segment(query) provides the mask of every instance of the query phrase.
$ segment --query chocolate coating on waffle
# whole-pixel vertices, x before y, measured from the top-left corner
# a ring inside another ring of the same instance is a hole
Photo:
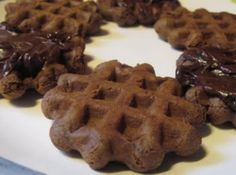
[[[6,5],[6,21],[8,25],[15,27],[22,32],[39,31],[43,32],[52,33],[56,32],[63,33],[71,35],[80,35],[78,36],[91,35],[96,34],[100,29],[102,23],[102,19],[98,11],[96,3],[92,1],[74,0],[37,0],[31,1],[24,0],[14,3],[10,3]]]
[[[121,26],[130,26],[138,24],[147,25],[153,25],[160,16],[162,14],[168,11],[170,11],[176,8],[180,5],[178,1],[176,0],[98,0],[98,4],[101,12],[104,17],[109,20],[115,21],[116,22]]]
[[[42,103],[42,109],[46,117],[55,120],[51,129],[50,134],[52,141],[56,147],[64,151],[77,150],[93,169],[100,169],[104,167],[111,161],[116,161],[124,163],[132,170],[140,172],[145,172],[153,170],[160,166],[166,153],[173,152],[182,156],[188,156],[198,150],[201,142],[201,138],[197,129],[193,126],[204,124],[205,116],[205,111],[198,105],[189,102],[178,96],[181,94],[181,88],[175,79],[156,77],[153,68],[147,64],[142,64],[135,67],[124,65],[116,61],[111,61],[100,64],[96,67],[94,72],[88,75],[65,74],[60,77],[58,82],[58,86],[48,92],[44,97]]]
[[[205,93],[208,95],[196,95],[199,97],[191,97],[195,99],[195,101],[205,101],[203,100],[198,100],[195,98],[201,98],[201,96],[208,96],[209,99],[214,98],[218,98],[218,101],[222,101],[218,107],[219,108],[223,105],[225,106],[220,109],[229,110],[232,114],[236,112],[236,57],[236,53],[234,50],[233,52],[225,51],[215,48],[198,48],[186,50],[182,55],[177,62],[177,66],[176,77],[181,84],[187,86],[194,87],[198,87],[192,89],[187,93],[189,98],[194,95],[192,94],[201,94]],[[222,124],[222,122],[233,121],[235,123],[236,120],[235,117],[229,117],[225,115],[222,115],[222,118],[226,118],[225,120],[221,119],[221,122],[213,122],[217,124]],[[209,106],[208,102],[207,104],[202,103],[206,106]],[[219,109],[214,109],[218,111]],[[210,117],[213,118],[214,116]],[[220,113],[223,114],[223,112]]]
[[[58,44],[48,39],[42,35],[34,33],[17,35],[12,35],[0,30],[0,48],[3,49],[3,54],[1,58],[0,64],[1,76],[5,76],[9,75],[12,71],[21,71],[22,76],[28,76],[35,77],[45,63],[53,63],[59,61],[57,60],[60,56],[61,52],[60,48]]]
[[[64,35],[54,34],[30,33],[25,33],[19,34],[9,31],[3,24],[0,30],[0,47],[1,51],[0,62],[0,93],[7,98],[13,99],[18,97],[22,95],[25,90],[32,87],[36,88],[39,92],[43,94],[47,91],[49,87],[52,88],[56,83],[56,77],[50,80],[49,85],[44,85],[38,82],[38,80],[46,79],[50,77],[46,72],[55,70],[54,75],[58,75],[67,71],[72,72],[83,72],[85,68],[84,62],[82,58],[84,47],[84,42],[81,38],[77,37],[72,38],[68,36],[66,38]],[[14,95],[18,93],[12,91],[17,91],[19,83],[22,90],[19,94],[19,96]],[[17,82],[14,86],[10,86],[15,83],[13,81]],[[15,77],[13,78],[8,78],[9,77]],[[47,77],[42,77],[47,75]]]
[[[175,48],[180,49],[184,49],[192,47],[214,47],[224,49],[232,50],[236,48],[236,15],[225,12],[217,13],[213,13],[208,11],[204,9],[198,9],[193,12],[191,12],[186,9],[182,7],[178,7],[177,9],[164,15],[156,22],[155,27],[156,31],[160,37],[167,41]]]

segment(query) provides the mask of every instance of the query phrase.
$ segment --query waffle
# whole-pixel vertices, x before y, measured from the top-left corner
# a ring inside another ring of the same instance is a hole
[[[71,35],[77,35],[81,36],[88,35],[92,35],[98,32],[101,24],[102,24],[102,20],[101,16],[96,12],[98,11],[96,3],[92,1],[83,2],[83,0],[38,0],[30,1],[24,0],[14,3],[10,3],[6,5],[6,21],[8,25],[15,27],[21,32],[40,31],[49,33],[56,32],[63,33]]]
[[[103,168],[111,161],[117,161],[126,164],[132,171],[145,172],[150,171],[157,168],[161,163],[166,153],[173,152],[182,156],[187,156],[192,154],[198,150],[201,142],[201,138],[195,126],[201,125],[205,120],[205,111],[198,105],[189,102],[179,97],[181,92],[181,88],[175,79],[156,77],[153,68],[147,64],[143,64],[133,67],[123,65],[116,61],[112,61],[99,64],[92,73],[88,75],[64,74],[59,78],[57,87],[49,91],[44,97],[42,103],[42,109],[46,117],[54,120],[50,133],[51,138],[56,147],[64,151],[77,150],[93,169],[98,169]]]
[[[223,51],[215,48],[206,48],[202,49],[191,49],[184,52],[177,62],[177,67],[176,76],[180,83],[188,88],[186,94],[186,98],[191,101],[202,105],[207,108],[207,113],[211,122],[215,125],[220,125],[227,122],[230,122],[236,127],[236,86],[235,81],[236,83],[235,73],[236,75],[236,52]]]
[[[0,26],[0,49],[2,50],[0,58],[0,94],[6,98],[11,99],[15,99],[21,97],[27,89],[32,88],[36,89],[39,93],[43,94],[51,88],[55,86],[59,75],[66,72],[84,72],[85,68],[85,64],[83,58],[82,58],[85,45],[84,41],[79,37],[70,37],[59,34],[46,34],[38,33],[18,34],[8,31],[5,26]]]
[[[174,48],[180,49],[184,49],[194,47],[214,47],[224,49],[236,49],[236,15],[224,12],[218,13],[213,13],[208,11],[204,9],[198,9],[193,12],[191,12],[181,6],[174,11],[162,16],[160,20],[157,21],[155,25],[155,29],[159,36],[170,43]]]
[[[167,11],[171,11],[180,5],[178,1],[176,0],[147,0],[149,1],[141,0],[98,0],[99,10],[100,8],[101,13],[106,19],[111,20],[116,22],[121,26],[131,26],[136,24],[149,25],[153,25],[158,18],[159,18],[161,14],[167,12]]]

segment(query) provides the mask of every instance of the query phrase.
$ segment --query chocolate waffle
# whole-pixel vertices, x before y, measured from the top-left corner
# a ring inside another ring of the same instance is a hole
[[[102,20],[101,15],[97,13],[98,9],[96,3],[92,1],[74,0],[39,0],[29,1],[23,0],[15,3],[11,3],[7,4],[5,9],[7,13],[6,17],[6,21],[8,25],[15,27],[22,32],[36,31],[40,31],[49,33],[56,32],[63,33],[71,35],[77,35],[81,36],[88,35],[92,35],[98,32],[101,24],[102,24]]]
[[[236,15],[224,12],[218,13],[213,13],[208,11],[204,9],[198,9],[193,12],[191,12],[181,6],[174,11],[162,16],[155,24],[155,29],[159,36],[170,43],[174,48],[180,49],[184,49],[194,47],[214,47],[224,49],[236,49]]]
[[[85,68],[85,64],[83,58],[82,58],[85,45],[84,41],[79,37],[71,37],[58,34],[46,34],[38,33],[18,34],[9,31],[2,25],[0,28],[0,47],[1,51],[0,60],[0,94],[9,99],[15,99],[21,97],[27,89],[32,88],[36,89],[39,93],[43,94],[51,88],[55,86],[59,75],[66,72],[84,72]]]
[[[181,156],[187,156],[192,154],[198,150],[201,142],[201,138],[195,126],[201,125],[205,120],[205,112],[202,107],[180,98],[181,88],[175,79],[156,77],[153,68],[147,64],[143,64],[133,67],[123,65],[116,61],[110,61],[97,66],[93,73],[88,75],[64,74],[59,78],[57,87],[49,91],[44,97],[42,103],[42,109],[46,117],[55,120],[51,129],[50,134],[52,141],[56,147],[64,151],[77,150],[93,169],[98,169],[103,168],[111,161],[117,161],[125,164],[132,170],[140,172],[146,172],[157,168],[161,163],[167,152],[174,152]]]
[[[176,76],[180,83],[185,86],[189,89],[186,94],[186,98],[191,101],[201,104],[207,108],[207,113],[211,122],[216,125],[219,125],[227,122],[231,122],[236,128],[236,77],[235,79],[236,71],[236,51],[232,52],[227,51],[223,51],[215,48],[205,48],[203,49],[196,49],[186,50],[177,62],[177,67]]]
[[[171,11],[176,8],[180,5],[178,1],[176,0],[123,0],[98,0],[98,2],[99,8],[102,14],[106,19],[111,20],[116,22],[121,26],[131,26],[136,24],[149,25],[153,25],[158,18],[159,18],[161,14],[167,12],[167,11]]]

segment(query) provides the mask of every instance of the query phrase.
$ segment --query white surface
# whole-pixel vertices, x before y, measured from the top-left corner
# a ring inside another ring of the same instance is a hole
[[[73,158],[57,150],[52,144],[48,135],[51,124],[51,121],[44,118],[40,108],[40,100],[29,98],[12,103],[4,99],[0,99],[0,156],[4,157],[23,165],[45,173],[50,175],[101,174],[111,173],[116,174],[136,174],[123,167],[117,169],[115,165],[109,168],[110,172],[96,172],[90,169],[88,165],[81,159]],[[158,38],[154,30],[150,28],[139,27],[124,29],[117,27],[115,24],[111,23],[102,28],[110,32],[106,35],[93,38],[91,43],[87,44],[86,54],[94,57],[90,63],[93,67],[100,62],[112,59],[119,59],[121,62],[133,65],[144,62],[152,64],[156,70],[157,74],[163,76],[174,76],[175,68],[175,61],[181,53],[174,50],[166,43]],[[231,128],[223,129],[219,129],[211,126],[208,131],[210,135],[204,137],[202,151],[191,158],[179,158],[175,157],[164,162],[164,165],[155,173],[160,174],[177,175],[175,174],[188,175],[206,175],[210,174],[219,175],[225,174],[230,175],[235,175],[236,157],[236,130]],[[186,0],[182,3],[193,10],[196,7],[203,7],[217,11],[222,10],[227,11],[236,12],[236,5],[230,4],[230,0]]]

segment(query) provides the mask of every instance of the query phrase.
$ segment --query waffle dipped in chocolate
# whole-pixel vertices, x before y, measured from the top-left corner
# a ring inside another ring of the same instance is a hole
[[[166,12],[171,11],[179,6],[181,4],[176,0],[98,0],[98,2],[99,8],[102,14],[106,19],[111,20],[116,22],[121,26],[131,26],[136,24],[149,25],[153,25],[160,16],[162,14]]]
[[[224,49],[236,49],[236,15],[224,12],[218,13],[212,13],[204,9],[198,9],[193,12],[191,12],[181,6],[172,12],[164,15],[157,21],[155,25],[155,29],[159,36],[170,43],[174,48],[180,49],[184,49],[194,47],[214,47]]]
[[[21,97],[27,89],[32,88],[36,89],[39,93],[43,94],[56,85],[57,80],[60,75],[66,72],[84,72],[85,68],[85,64],[82,57],[85,46],[84,40],[79,37],[72,37],[56,34],[29,33],[27,34],[18,34],[8,31],[5,26],[2,25],[0,31],[0,47],[1,51],[0,60],[0,94],[6,98],[11,99],[15,99]]]
[[[6,13],[7,11],[6,20],[7,24],[11,26],[16,27],[20,32],[39,31],[50,33],[55,32],[63,33],[71,35],[71,36],[76,35],[82,36],[87,35],[92,35],[96,34],[99,30],[102,23],[102,17],[98,13],[98,9],[96,3],[92,1],[74,0],[34,0],[30,1],[24,0],[19,0],[15,3],[10,3],[6,5]]]
[[[60,77],[58,82],[58,86],[48,92],[44,97],[42,103],[42,109],[46,117],[55,120],[51,129],[50,134],[52,141],[56,147],[64,151],[76,150],[81,153],[82,157],[92,168],[97,169],[104,168],[110,161],[117,161],[126,164],[132,171],[145,172],[156,169],[161,164],[166,153],[173,152],[181,156],[189,156],[198,150],[201,142],[201,138],[195,125],[201,125],[205,119],[205,112],[202,107],[187,101],[179,97],[181,89],[179,85],[175,79],[156,77],[153,68],[147,64],[142,64],[135,67],[131,67],[123,65],[116,61],[111,61],[98,65],[93,73],[88,75],[65,74]]]
[[[207,114],[210,120],[213,124],[218,125],[222,124],[226,122],[230,122],[236,127],[236,65],[236,51],[232,52],[227,51],[223,51],[215,48],[206,48],[202,49],[193,49],[185,51],[182,55],[177,62],[177,67],[176,76],[180,83],[190,88],[186,93],[186,98],[191,101],[201,104],[207,108]]]

